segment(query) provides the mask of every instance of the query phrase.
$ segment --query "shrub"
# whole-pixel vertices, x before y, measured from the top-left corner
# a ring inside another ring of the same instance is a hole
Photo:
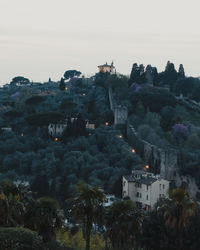
[[[0,250],[44,250],[44,247],[41,239],[37,234],[37,233],[32,231],[28,229],[18,227],[16,228],[5,228],[1,227],[0,230]]]
[[[187,138],[189,134],[188,127],[183,124],[175,124],[172,128],[173,133],[174,137],[177,141],[179,143],[186,139],[187,139]]]

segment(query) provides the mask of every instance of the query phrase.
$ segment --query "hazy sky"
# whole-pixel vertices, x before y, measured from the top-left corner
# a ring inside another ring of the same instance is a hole
[[[35,81],[46,81],[50,77],[54,80],[59,80],[66,69],[76,69],[81,71],[86,75],[94,74],[97,70],[97,65],[113,60],[118,71],[125,74],[129,73],[134,62],[157,66],[159,71],[163,70],[168,60],[174,62],[177,69],[179,64],[183,63],[187,75],[200,76],[200,0],[194,0],[74,0],[0,0],[0,84],[8,82],[15,76],[21,75]]]

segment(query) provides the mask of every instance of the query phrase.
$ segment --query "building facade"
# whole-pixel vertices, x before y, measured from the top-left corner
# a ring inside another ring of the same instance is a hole
[[[64,131],[67,126],[67,119],[66,121],[62,123],[50,124],[48,126],[48,132],[51,137],[59,137],[57,138],[61,137]],[[90,125],[89,120],[87,120],[85,121],[86,125],[86,129],[89,129],[94,130],[95,128],[95,124],[91,124]],[[71,122],[75,121],[73,120],[78,118],[76,118],[71,118]]]
[[[65,123],[58,123],[56,124],[49,124],[48,128],[48,132],[50,136],[55,137],[61,137],[64,130],[67,126],[67,124]]]
[[[107,73],[107,72],[111,74],[115,74],[116,72],[115,67],[113,62],[112,61],[111,65],[108,65],[106,61],[106,64],[100,65],[98,66],[99,72]]]
[[[154,174],[146,172],[147,171],[134,170],[136,171],[132,171],[132,175],[127,176],[123,176],[122,190],[123,190],[122,196],[123,198],[128,197],[135,203],[137,207],[142,208],[148,211],[148,210],[152,210],[157,201],[161,198],[166,198],[168,197],[169,185],[169,181],[166,180],[154,175]]]

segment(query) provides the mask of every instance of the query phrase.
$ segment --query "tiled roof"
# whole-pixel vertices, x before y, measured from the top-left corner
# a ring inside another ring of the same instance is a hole
[[[100,65],[97,67],[111,67],[113,66],[106,64],[102,64],[104,65]]]
[[[149,185],[158,180],[156,179],[158,178],[150,177],[146,176],[148,177],[135,178],[134,176],[124,176],[125,179],[129,182],[134,182],[144,184]]]
[[[146,178],[142,178],[138,180],[135,181],[142,184],[144,184],[149,185],[155,182],[156,180],[157,182],[157,179],[152,177],[148,177]]]

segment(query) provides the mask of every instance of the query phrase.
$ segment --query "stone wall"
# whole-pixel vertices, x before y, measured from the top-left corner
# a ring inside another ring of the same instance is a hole
[[[110,107],[114,114],[115,118],[115,125],[116,127],[120,119],[122,119],[121,123],[126,124],[127,127],[126,132],[128,142],[142,158],[146,164],[148,164],[155,174],[161,174],[161,177],[170,181],[173,181],[177,187],[181,187],[184,185],[186,185],[191,196],[196,198],[197,193],[200,194],[200,191],[197,186],[194,178],[187,176],[182,176],[179,174],[178,161],[178,152],[174,149],[163,149],[156,147],[158,146],[153,145],[146,141],[139,138],[136,131],[133,126],[127,120],[128,114],[128,110],[121,106],[121,107],[116,104],[113,96],[112,89],[109,89],[109,95]],[[119,120],[120,111],[123,115]]]
[[[127,107],[120,105],[118,105],[115,101],[114,96],[113,98],[112,88],[109,88],[109,95],[110,109],[113,111],[114,115],[114,123],[115,127],[122,126],[120,125],[125,125],[126,127],[128,115],[128,111]]]
[[[170,181],[173,181],[177,188],[178,187],[182,187],[186,186],[190,194],[193,198],[197,198],[197,194],[199,194],[200,196],[200,190],[197,185],[194,178],[193,178],[189,176],[182,176],[179,174],[178,159],[178,152],[174,149],[166,149],[168,150],[161,149],[151,144],[144,140],[141,140],[138,136],[133,126],[128,123],[127,124],[127,139],[129,143],[136,151],[142,158],[145,162],[147,164],[153,169],[155,173],[160,174],[162,178],[166,179]]]
[[[161,149],[154,145],[153,145],[146,141],[139,138],[133,126],[128,123],[127,124],[127,138],[130,145],[133,146],[137,153],[141,155],[141,156],[145,162],[147,164],[153,169],[156,174],[159,174],[164,178],[171,181],[176,179],[176,173],[178,168],[177,157],[177,151],[172,149],[166,149],[168,150]]]

